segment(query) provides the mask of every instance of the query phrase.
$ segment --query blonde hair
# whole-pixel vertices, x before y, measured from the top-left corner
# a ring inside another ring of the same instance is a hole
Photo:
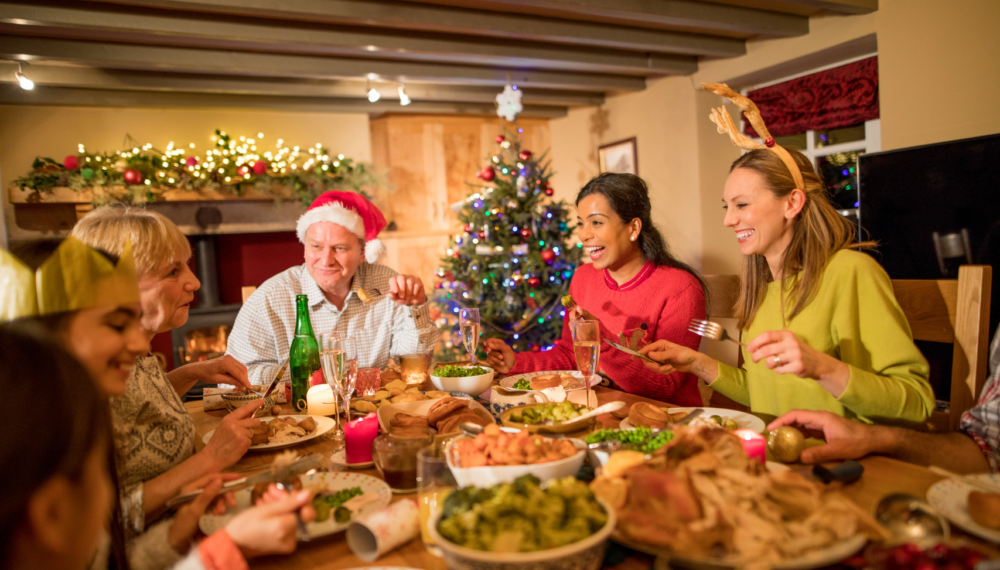
[[[792,238],[782,259],[781,276],[794,279],[788,294],[795,304],[786,317],[785,304],[785,286],[781,290],[781,308],[783,319],[789,320],[799,314],[815,296],[822,279],[823,272],[830,258],[839,250],[875,247],[875,242],[856,242],[857,233],[854,226],[834,209],[828,198],[826,187],[807,157],[792,149],[786,149],[800,169],[806,202],[794,222]],[[735,308],[737,323],[740,330],[745,330],[754,319],[757,311],[765,299],[768,284],[774,279],[764,255],[754,254],[744,258],[741,272],[740,289]],[[731,171],[744,167],[760,174],[771,192],[778,198],[786,197],[797,186],[788,167],[778,155],[768,149],[750,150],[732,164]]]
[[[139,278],[149,274],[159,265],[179,258],[184,261],[192,255],[189,242],[176,225],[162,214],[134,206],[114,205],[100,207],[88,214],[76,224],[70,234],[89,246],[103,250],[116,255],[120,255],[128,241],[132,243],[136,272]]]

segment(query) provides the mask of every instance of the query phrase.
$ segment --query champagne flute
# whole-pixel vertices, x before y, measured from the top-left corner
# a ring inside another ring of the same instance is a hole
[[[578,320],[572,326],[574,354],[577,365],[584,378],[589,406],[592,402],[591,395],[591,388],[592,378],[598,371],[600,348],[600,333],[598,321]]]
[[[344,337],[332,341],[332,349],[330,353],[331,367],[335,381],[334,387],[343,402],[347,422],[351,422],[350,407],[350,401],[356,385],[358,365],[358,358],[357,345],[355,339],[350,337]]]
[[[342,367],[336,363],[343,360],[337,355],[340,353],[333,353],[337,349],[336,343],[344,338],[345,334],[340,331],[333,331],[324,333],[320,337],[320,358],[324,379],[333,389],[335,399],[338,399],[337,378],[337,371]],[[334,432],[334,439],[338,440],[342,440],[344,435],[340,419],[340,415],[338,412],[335,416],[336,424]],[[343,400],[340,400],[341,406],[343,406]]]
[[[477,348],[480,335],[480,319],[479,310],[474,308],[462,308],[459,317],[460,330],[463,342],[470,356],[470,365],[475,366],[475,353]]]

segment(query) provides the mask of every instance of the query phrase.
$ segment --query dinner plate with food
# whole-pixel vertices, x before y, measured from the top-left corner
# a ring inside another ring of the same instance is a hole
[[[953,523],[982,538],[1000,544],[1000,493],[989,493],[959,479],[949,478],[938,482],[927,490],[927,502]],[[1000,488],[1000,474],[976,474],[967,476],[974,481],[981,481],[985,486]]]
[[[575,476],[582,466],[586,453],[586,445],[582,440],[562,437],[547,437],[543,435],[492,424],[485,427],[484,431],[474,437],[463,436],[452,440],[447,449],[447,462],[459,487],[474,486],[485,486],[502,483],[511,483],[523,475],[530,474],[536,477],[543,483],[553,479]]]
[[[628,417],[622,420],[619,429],[631,429],[637,427],[644,427],[654,429],[662,429],[671,425],[696,409],[703,409],[702,413],[687,424],[693,426],[721,427],[730,431],[738,429],[749,429],[762,434],[766,429],[766,425],[760,418],[748,413],[719,408],[699,408],[659,407],[646,402],[636,402],[629,410]]]
[[[583,420],[577,420],[577,418],[593,410],[589,407],[577,404],[567,400],[559,403],[548,403],[517,406],[504,411],[501,416],[501,423],[506,427],[524,429],[532,433],[569,433],[589,429],[596,421],[596,417],[590,417]]]
[[[397,433],[407,428],[433,428],[441,435],[459,432],[458,425],[467,421],[482,426],[494,423],[493,417],[481,404],[468,397],[449,397],[437,399],[386,405],[378,409],[379,424],[384,433]]]
[[[316,492],[312,502],[317,514],[316,519],[305,526],[311,538],[321,537],[345,530],[353,520],[385,508],[391,501],[391,490],[385,482],[375,477],[351,472],[317,472],[293,478],[293,485],[296,489],[307,488]],[[244,489],[234,494],[237,506],[223,515],[204,514],[199,521],[200,529],[207,535],[223,528],[238,513],[256,504],[270,483],[260,483],[252,489]]]
[[[252,436],[249,451],[281,448],[289,446],[313,439],[325,434],[335,427],[336,423],[334,419],[320,416],[298,415],[286,416],[260,418],[260,423],[251,429]],[[204,435],[203,442],[207,445],[216,430],[212,430]]]
[[[584,389],[585,385],[582,374],[578,371],[542,371],[520,374],[506,377],[499,381],[500,386],[510,389],[529,390],[539,391],[549,388],[560,386],[567,392]],[[600,376],[593,376],[591,382],[592,387],[598,385],[601,380]]]
[[[836,487],[824,485],[788,468],[769,468],[745,454],[740,438],[724,429],[691,429],[679,425],[674,431],[671,453],[654,453],[652,458],[638,451],[617,451],[591,485],[592,491],[614,509],[619,522],[611,538],[629,547],[667,557],[672,568],[737,568],[751,565],[789,570],[825,567],[856,553],[869,540],[889,539],[888,531]]]

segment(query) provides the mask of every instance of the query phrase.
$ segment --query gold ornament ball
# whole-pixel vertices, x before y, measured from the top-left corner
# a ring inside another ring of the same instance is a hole
[[[783,463],[790,463],[797,462],[806,445],[805,437],[799,430],[791,426],[783,426],[771,431],[767,433],[767,449],[775,459]]]

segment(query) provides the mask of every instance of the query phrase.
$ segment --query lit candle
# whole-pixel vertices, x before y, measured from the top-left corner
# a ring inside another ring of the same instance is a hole
[[[766,463],[766,441],[764,437],[757,433],[749,429],[740,429],[732,432],[741,439],[742,445],[744,450],[751,459],[756,459],[762,463]]]
[[[372,462],[372,445],[378,433],[378,421],[376,413],[372,412],[361,418],[347,422],[344,426],[344,432],[346,452],[346,460],[348,464],[365,463]]]
[[[312,386],[307,393],[307,414],[317,416],[332,416],[337,414],[337,407],[336,398],[331,387],[325,384]]]

